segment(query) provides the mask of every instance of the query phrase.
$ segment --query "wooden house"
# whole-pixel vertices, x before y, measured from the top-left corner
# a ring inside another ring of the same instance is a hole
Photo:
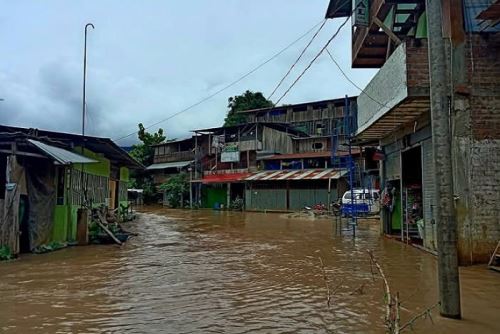
[[[179,173],[180,172],[188,172],[190,167],[194,161],[194,137],[169,141],[154,146],[154,154],[153,163],[145,169],[152,174],[154,184],[158,186],[167,181],[171,176]]]
[[[194,189],[194,201],[205,207],[229,206],[231,202],[238,198],[243,199],[245,187],[244,178],[259,170],[260,166],[258,162],[261,156],[279,154],[293,153],[293,144],[292,137],[303,137],[308,135],[303,132],[295,129],[288,124],[259,122],[261,123],[248,123],[236,126],[195,130],[195,144]]]
[[[91,207],[106,205],[112,209],[127,203],[127,187],[130,169],[142,169],[143,167],[112,141],[107,138],[92,137],[73,134],[6,126],[0,125],[0,212],[0,246],[7,248],[15,255],[21,252],[30,251],[36,252],[65,246],[76,242],[79,237],[77,229],[77,211],[81,206]]]

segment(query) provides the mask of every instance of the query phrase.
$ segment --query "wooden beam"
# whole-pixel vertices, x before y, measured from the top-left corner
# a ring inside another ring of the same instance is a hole
[[[32,157],[48,159],[46,156],[40,154],[28,152],[19,151],[15,151],[3,149],[0,149],[0,153],[12,154],[13,155],[28,156]]]
[[[391,39],[395,42],[396,45],[400,45],[402,42],[388,27],[384,25],[384,23],[377,17],[373,17],[372,19],[374,23],[384,31],[389,37]]]
[[[100,212],[98,214],[98,220],[96,220],[96,223],[110,236],[118,245],[122,245],[122,242],[118,239],[116,237],[106,226],[107,223],[105,218],[104,218]]]

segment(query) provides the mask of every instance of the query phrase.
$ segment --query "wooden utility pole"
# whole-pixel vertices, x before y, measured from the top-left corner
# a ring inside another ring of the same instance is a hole
[[[437,236],[438,246],[438,272],[440,303],[440,312],[442,316],[452,318],[461,318],[459,273],[458,268],[457,239],[457,222],[454,205],[453,186],[453,178],[451,148],[450,112],[451,108],[449,95],[445,43],[443,36],[442,24],[443,20],[441,0],[426,0],[430,86],[431,116],[436,195]]]

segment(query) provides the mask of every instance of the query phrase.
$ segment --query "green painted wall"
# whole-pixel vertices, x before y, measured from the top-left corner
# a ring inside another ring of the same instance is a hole
[[[80,206],[69,204],[69,191],[66,187],[65,205],[55,205],[54,224],[52,234],[52,241],[61,242],[72,242],[76,240],[77,222],[77,211]],[[89,174],[108,177],[110,176],[111,165],[110,161],[101,155],[84,148],[84,156],[98,161],[97,163],[85,164],[83,166],[83,171]],[[126,168],[120,170],[120,177],[128,178],[128,169]],[[71,167],[77,170],[82,170],[82,165],[76,164]],[[81,147],[75,147],[73,151],[78,154],[81,154]],[[102,203],[95,203],[96,206]],[[70,182],[67,178],[65,182]]]
[[[65,201],[64,205],[56,205],[54,209],[54,223],[52,233],[52,238],[51,242],[59,242],[61,243],[72,242],[76,240],[77,226],[77,212],[80,206],[69,204],[69,189],[66,188]],[[99,161],[98,163],[86,164],[83,167],[84,172],[94,175],[110,177],[111,165],[110,161],[101,155],[86,149],[84,151],[84,156]],[[130,175],[129,169],[126,167],[120,167],[120,181],[129,181]],[[82,171],[82,165],[76,164],[71,167]],[[78,147],[74,148],[74,153],[81,154],[81,148]],[[129,203],[126,201],[119,202],[125,206]],[[66,180],[66,186],[70,183],[68,177]],[[95,207],[103,203],[94,203]]]
[[[54,223],[52,233],[52,241],[59,242],[66,242],[68,238],[68,226],[67,221],[68,221],[67,217],[68,211],[66,205],[56,205],[54,215]]]
[[[120,181],[129,181],[130,175],[129,169],[126,167],[121,167],[120,170]]]
[[[202,191],[202,203],[204,207],[209,208],[213,208],[216,202],[217,203],[222,204],[226,207],[227,197],[227,190],[225,186],[222,188],[204,188],[204,191]]]
[[[98,163],[83,164],[83,171],[90,174],[101,176],[109,177],[111,169],[111,165],[110,161],[101,155],[93,152],[87,149],[84,149],[84,156],[99,161]],[[82,170],[82,164],[76,164],[72,167],[78,170]],[[73,151],[78,154],[81,154],[81,147],[75,147]]]

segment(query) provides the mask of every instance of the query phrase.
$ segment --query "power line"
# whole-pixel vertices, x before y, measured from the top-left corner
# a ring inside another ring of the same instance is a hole
[[[383,107],[389,108],[387,105],[380,102],[371,96],[363,89],[358,86],[343,70],[338,63],[334,58],[328,49],[327,47],[325,51],[328,53],[329,57],[332,61],[337,67],[345,78],[355,87],[362,93],[360,95],[364,94],[369,98],[378,104]]]
[[[319,33],[322,29],[327,21],[327,19],[325,19],[319,28],[315,33],[302,51],[286,73],[276,86],[272,92],[268,97],[267,99],[270,100],[271,98],[281,85],[291,72],[295,66],[300,60],[314,40]]]
[[[255,72],[279,56],[302,39],[310,33],[317,27],[321,24],[324,24],[324,19],[316,24],[306,32],[282,49],[271,57],[248,72],[234,81],[206,97],[191,105],[169,116],[144,128],[149,129],[155,126],[181,114],[201,104],[217,95],[235,85]],[[124,139],[136,134],[137,130],[128,134],[113,140],[117,142]]]
[[[278,105],[280,101],[284,98],[295,85],[303,76],[324,51],[333,40],[339,33],[341,29],[345,26],[348,21],[350,17],[351,16],[348,16],[333,35],[322,48],[318,53],[311,61],[298,77],[295,80],[290,86],[277,101],[274,105]]]
[[[325,19],[319,28],[305,47],[299,55],[298,57],[281,80],[279,82],[270,95],[269,94],[268,100],[272,99],[271,98],[291,72],[292,70],[300,60],[314,40],[318,34],[322,29],[326,23],[327,19],[325,17]],[[352,1],[353,0],[346,0],[346,1],[336,8],[331,14],[332,15],[338,12],[343,6]]]

